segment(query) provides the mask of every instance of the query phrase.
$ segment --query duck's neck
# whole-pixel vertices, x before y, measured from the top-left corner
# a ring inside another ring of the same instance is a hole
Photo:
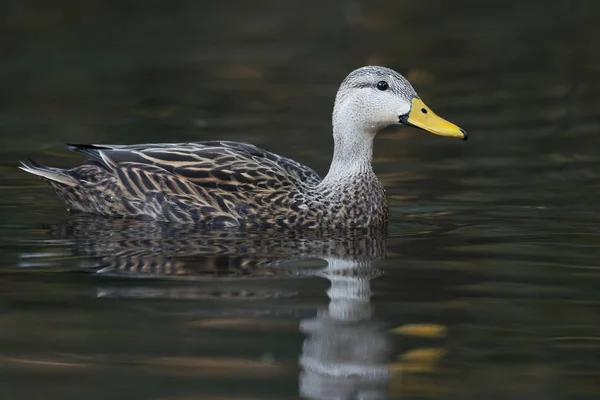
[[[341,123],[334,120],[333,131],[334,143],[334,150],[332,162],[329,170],[326,176],[323,180],[323,184],[352,180],[361,175],[374,175],[372,168],[373,141],[374,135],[369,132],[365,132],[363,128],[355,125],[350,120],[346,123]]]

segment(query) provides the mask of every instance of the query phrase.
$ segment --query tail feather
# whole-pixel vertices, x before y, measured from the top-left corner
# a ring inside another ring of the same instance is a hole
[[[108,146],[97,145],[91,144],[67,144],[69,150],[82,154],[88,157],[92,160],[96,161],[106,168],[111,169],[114,165],[107,159],[105,157],[102,150],[111,150],[112,148]]]
[[[78,181],[73,177],[69,175],[67,171],[63,169],[55,168],[42,165],[33,160],[28,158],[28,159],[20,161],[20,165],[18,168],[24,171],[51,181],[60,183],[69,186],[74,186],[78,185]]]

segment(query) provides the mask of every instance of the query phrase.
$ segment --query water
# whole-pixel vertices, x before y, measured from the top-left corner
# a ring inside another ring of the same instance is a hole
[[[2,4],[0,83],[1,174],[0,179],[0,399],[114,399],[399,398],[600,399],[600,316],[598,118],[600,79],[598,3],[582,1],[543,1],[488,3],[473,1],[433,1],[237,2],[202,4],[194,2],[47,2],[36,0]],[[224,139],[245,141],[294,158],[325,174],[331,157],[330,114],[337,85],[350,70],[365,64],[384,64],[407,74],[428,106],[470,132],[467,144],[407,128],[383,131],[376,142],[375,168],[388,190],[392,219],[388,237],[372,231],[348,236],[205,232],[196,229],[67,215],[62,204],[42,182],[15,169],[17,160],[27,155],[50,165],[70,166],[81,159],[63,148],[65,142],[122,143]]]

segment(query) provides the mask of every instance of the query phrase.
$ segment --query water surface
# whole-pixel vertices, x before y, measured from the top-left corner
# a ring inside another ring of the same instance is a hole
[[[211,3],[183,2],[49,2],[35,1],[2,4],[0,92],[0,247],[0,397],[63,399],[253,399],[258,398],[371,399],[375,398],[434,399],[591,399],[600,397],[600,272],[598,132],[600,46],[597,3],[567,0],[487,3],[472,1],[375,1]],[[221,139],[245,141],[294,158],[325,174],[331,157],[330,115],[336,88],[348,71],[366,64],[385,64],[407,75],[430,108],[469,131],[469,142],[440,138],[410,128],[388,129],[377,138],[374,167],[387,189],[392,217],[388,235],[370,231],[339,235],[244,232],[205,232],[192,228],[66,215],[65,207],[42,182],[15,169],[18,159],[27,156],[51,165],[68,166],[81,160],[62,146],[66,142],[127,143]]]

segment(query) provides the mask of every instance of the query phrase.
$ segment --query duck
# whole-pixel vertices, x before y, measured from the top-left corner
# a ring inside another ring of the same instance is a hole
[[[223,140],[183,143],[157,143],[125,145],[69,144],[68,148],[88,158],[81,164],[69,169],[45,166],[31,159],[21,161],[19,168],[43,179],[68,206],[70,211],[88,213],[117,218],[135,218],[172,223],[191,224],[219,228],[246,227],[314,229],[378,228],[387,226],[389,214],[384,187],[372,169],[373,143],[378,131],[393,125],[408,125],[440,136],[467,139],[467,131],[438,116],[423,102],[407,79],[393,69],[379,66],[365,66],[352,71],[342,82],[336,94],[332,116],[334,151],[329,170],[323,179],[311,168],[291,159],[265,150],[251,144]]]

